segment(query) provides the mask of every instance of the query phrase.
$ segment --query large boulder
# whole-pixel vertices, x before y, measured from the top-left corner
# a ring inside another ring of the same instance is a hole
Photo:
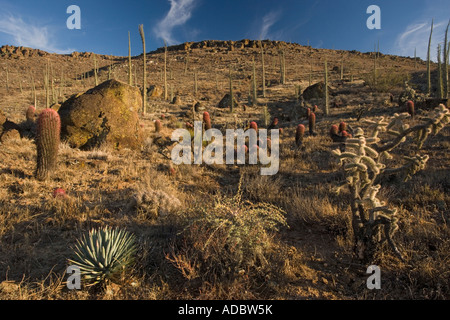
[[[4,143],[8,140],[21,138],[22,134],[21,133],[21,128],[16,124],[8,120],[6,116],[3,112],[4,111],[0,110],[0,142]]]
[[[6,115],[4,114],[2,110],[0,110],[0,127],[4,126],[3,125],[7,120]]]
[[[228,93],[227,93],[218,104],[218,108],[230,108],[231,106],[231,95]],[[235,95],[233,98],[234,103],[234,107],[238,107],[239,105],[237,101]]]
[[[147,89],[147,93],[148,97],[153,98],[159,98],[163,96],[164,92],[164,88],[158,85],[152,85]]]
[[[325,98],[325,83],[323,82],[319,82],[315,84],[308,87],[304,90],[302,95],[305,100],[318,99],[319,99]],[[331,92],[330,89],[329,87],[329,92]]]
[[[142,134],[139,122],[139,111],[142,106],[142,99],[139,89],[122,82],[115,80],[109,80],[82,94],[74,95],[62,104],[58,111],[61,118],[61,128],[62,138],[66,140],[70,146],[82,149],[89,149],[97,147],[105,143],[116,148],[138,148],[142,141]]]

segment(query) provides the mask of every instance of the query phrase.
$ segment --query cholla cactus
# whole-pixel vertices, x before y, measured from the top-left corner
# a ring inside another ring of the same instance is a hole
[[[81,274],[85,281],[86,285],[91,286],[102,282],[108,280],[114,281],[119,274],[134,262],[134,255],[137,251],[137,247],[135,241],[135,236],[122,229],[113,229],[110,227],[105,227],[100,229],[92,229],[88,235],[84,235],[81,239],[77,241],[74,252],[75,259],[69,259],[69,263],[80,268]]]
[[[405,164],[398,168],[387,168],[383,161],[393,157],[388,153],[407,140],[408,135],[416,133],[419,149],[429,134],[437,134],[450,120],[449,110],[442,104],[423,119],[422,124],[411,127],[403,122],[411,116],[407,113],[401,114],[396,114],[390,119],[380,118],[364,122],[368,124],[369,135],[367,137],[361,128],[357,128],[354,132],[354,138],[347,139],[345,153],[338,149],[332,152],[340,161],[346,176],[346,181],[337,187],[337,193],[344,187],[349,187],[353,201],[351,206],[353,219],[352,225],[354,230],[356,248],[360,258],[366,259],[372,256],[379,241],[382,229],[384,232],[383,240],[387,242],[401,260],[402,256],[392,238],[398,227],[396,214],[398,210],[390,208],[376,197],[381,186],[376,184],[377,178],[382,174],[404,174],[404,180],[411,179],[414,174],[424,168],[430,156],[417,154],[413,157],[403,157]],[[382,132],[390,139],[382,143],[378,135]]]
[[[48,178],[51,172],[56,169],[58,152],[60,141],[60,128],[61,126],[59,114],[53,109],[46,109],[41,112],[38,119],[36,143],[37,149],[37,161],[36,178],[39,180],[44,180]]]

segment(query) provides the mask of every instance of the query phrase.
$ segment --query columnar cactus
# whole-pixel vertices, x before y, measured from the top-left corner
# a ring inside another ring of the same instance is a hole
[[[309,134],[312,135],[316,135],[315,131],[315,127],[316,119],[315,113],[312,112],[309,117]]]
[[[36,140],[37,150],[37,161],[36,178],[41,181],[47,179],[52,172],[56,169],[58,152],[60,141],[60,128],[61,126],[59,114],[53,109],[44,109],[39,116],[37,126],[37,136]]]
[[[339,132],[342,132],[347,130],[347,126],[345,122],[341,122],[339,125],[338,130],[339,128]]]
[[[305,130],[305,126],[302,124],[300,124],[297,126],[295,140],[297,146],[301,146],[303,141]]]
[[[211,121],[209,113],[205,111],[203,114],[203,122],[205,126],[205,130],[208,130],[212,128],[211,123]]]
[[[256,122],[252,121],[250,124],[250,128],[255,130],[257,133],[258,129],[258,126]]]

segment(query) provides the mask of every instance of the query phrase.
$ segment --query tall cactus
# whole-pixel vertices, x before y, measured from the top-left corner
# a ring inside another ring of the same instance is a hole
[[[257,91],[256,78],[256,74],[255,61],[253,57],[252,62],[252,68],[253,66],[252,72],[253,70],[252,79],[252,106],[256,106],[257,104]]]
[[[325,114],[328,115],[329,115],[329,100],[328,83],[328,74],[327,61],[325,60],[324,72],[325,90]]]
[[[433,28],[434,20],[432,20],[428,46],[427,57],[427,94],[430,95],[431,93],[431,52],[431,43]]]
[[[61,124],[59,114],[54,110],[49,108],[44,110],[43,110],[39,116],[37,126],[37,136],[36,140],[37,152],[37,161],[36,178],[42,181],[47,179],[56,168],[57,164],[57,159],[60,141],[60,130]]]
[[[128,63],[129,67],[128,74],[128,81],[130,86],[132,86],[132,68],[131,51],[131,45],[130,32],[128,32]]]
[[[438,44],[437,52],[438,66],[437,86],[437,94],[439,99],[443,99],[444,93],[443,76],[442,72],[441,55],[441,46],[442,45]]]
[[[448,31],[450,24],[450,19],[449,21],[446,29],[444,41],[443,56],[444,61],[443,62],[443,70],[444,76],[443,78],[444,82],[443,87],[444,91],[443,94],[443,98],[446,99],[448,98],[449,83],[447,82],[449,81],[448,74],[449,52],[450,46],[450,42],[448,42]]]
[[[143,85],[142,92],[143,104],[143,108],[142,112],[145,113],[147,112],[147,91],[146,86],[147,82],[146,77],[146,46],[144,29],[142,24],[140,24],[139,27],[139,32],[141,37],[143,48]]]
[[[234,100],[233,85],[233,81],[232,76],[231,67],[230,65],[229,74],[229,81],[230,99],[230,112],[233,113],[234,111]]]
[[[164,41],[164,99],[167,100],[168,100],[168,93],[167,76],[167,45],[165,39]]]
[[[6,64],[6,91],[9,91],[9,75],[8,64]]]
[[[98,86],[99,82],[98,75],[98,68],[97,61],[95,53],[93,58],[94,62],[94,70],[95,82],[95,86]]]
[[[262,42],[260,41],[261,50],[262,70],[262,94],[263,98],[266,98],[266,92],[265,75],[265,70],[264,53],[264,48]]]

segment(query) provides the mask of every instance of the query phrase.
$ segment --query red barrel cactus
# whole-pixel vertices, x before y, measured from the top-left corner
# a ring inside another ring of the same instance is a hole
[[[38,118],[37,127],[36,145],[37,147],[37,161],[36,178],[39,180],[46,180],[52,172],[56,169],[60,140],[60,135],[61,123],[59,115],[55,110],[49,108],[42,111]]]
[[[407,108],[407,112],[412,116],[410,117],[414,117],[415,113],[415,111],[414,102],[410,100],[406,103]]]
[[[315,135],[315,129],[316,117],[314,112],[311,112],[311,113],[308,120],[309,120],[309,131],[310,135]]]
[[[160,120],[155,120],[155,132],[158,133],[162,130],[162,125]]]
[[[211,121],[209,113],[206,110],[203,114],[203,122],[205,126],[205,130],[208,130],[212,128],[211,123]]]
[[[303,124],[299,124],[296,129],[296,133],[295,140],[297,146],[300,146],[302,144],[304,136],[305,130],[305,126]]]

